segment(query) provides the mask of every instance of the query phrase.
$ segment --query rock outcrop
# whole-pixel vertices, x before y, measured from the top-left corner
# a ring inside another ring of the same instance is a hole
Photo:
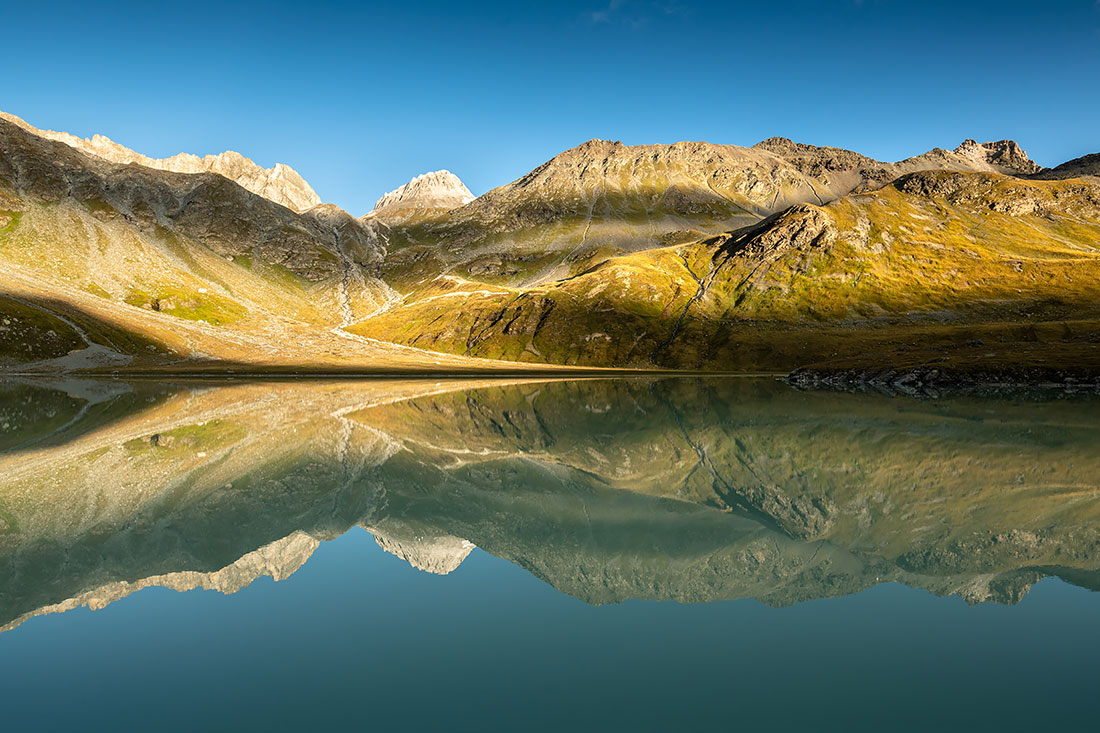
[[[877,188],[905,174],[925,170],[947,170],[967,172],[991,172],[1022,176],[1037,173],[1042,168],[1033,162],[1016,142],[1009,140],[981,143],[968,139],[951,151],[938,148],[894,163],[878,161],[846,149],[800,144],[785,138],[771,138],[753,146],[773,153],[796,167],[805,174],[813,176],[842,175],[854,183],[852,190]]]
[[[200,156],[184,153],[161,159],[155,159],[136,152],[102,135],[96,135],[86,139],[63,132],[37,129],[14,115],[0,112],[0,118],[17,125],[37,136],[63,143],[88,155],[121,165],[136,164],[148,168],[178,173],[216,173],[229,179],[246,189],[269,200],[298,212],[303,212],[321,203],[320,198],[304,179],[290,167],[280,163],[266,169],[236,151],[227,151],[217,155]]]
[[[1029,175],[1040,172],[1042,167],[1033,162],[1016,142],[1011,140],[1004,140],[979,144],[974,139],[967,139],[954,150],[953,154],[966,161],[972,166],[972,170],[979,171],[986,170],[1011,175]]]

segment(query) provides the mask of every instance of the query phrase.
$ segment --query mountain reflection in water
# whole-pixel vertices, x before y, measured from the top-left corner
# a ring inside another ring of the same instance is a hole
[[[8,630],[30,617],[84,605],[100,607],[146,586],[236,591],[263,575],[285,578],[306,563],[319,544],[361,525],[387,551],[430,573],[450,573],[476,547],[518,565],[557,589],[592,605],[651,598],[693,603],[749,597],[773,606],[847,594],[888,581],[981,602],[1016,603],[1038,579],[1051,575],[1092,590],[1100,585],[1100,419],[1090,398],[960,398],[939,402],[866,395],[799,392],[768,378],[656,378],[547,382],[435,381],[229,382],[5,381],[0,386],[0,627]]]

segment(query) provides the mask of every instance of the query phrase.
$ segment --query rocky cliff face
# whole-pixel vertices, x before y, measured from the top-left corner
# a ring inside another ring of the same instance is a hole
[[[179,173],[216,173],[233,181],[247,190],[295,211],[303,212],[321,203],[320,198],[303,178],[289,166],[279,163],[268,169],[263,168],[237,152],[227,151],[217,155],[198,156],[185,153],[162,159],[154,159],[131,150],[101,135],[86,139],[66,133],[35,128],[16,116],[0,112],[0,118],[17,125],[37,136],[63,143],[86,154],[120,165],[135,164],[148,168]]]
[[[441,215],[458,208],[474,200],[474,197],[459,178],[447,170],[440,170],[416,176],[408,183],[386,194],[379,199],[371,212],[366,215],[365,219],[376,219],[389,223],[399,222],[404,223],[415,219]]]

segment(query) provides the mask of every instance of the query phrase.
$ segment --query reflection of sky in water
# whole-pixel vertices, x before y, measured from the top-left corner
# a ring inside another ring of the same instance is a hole
[[[772,609],[752,600],[689,605],[641,600],[594,608],[561,594],[512,564],[475,550],[460,568],[446,577],[424,573],[379,549],[367,532],[357,530],[323,545],[299,573],[277,584],[263,578],[235,595],[148,589],[93,613],[85,609],[38,618],[0,636],[3,711],[7,729],[62,728],[87,730],[150,729],[316,729],[317,725],[475,730],[485,724],[517,730],[583,728],[675,729],[679,727],[843,729],[936,729],[1089,726],[1100,650],[1100,596],[1053,579],[1040,582],[1018,606],[974,605],[889,583],[852,596]]]

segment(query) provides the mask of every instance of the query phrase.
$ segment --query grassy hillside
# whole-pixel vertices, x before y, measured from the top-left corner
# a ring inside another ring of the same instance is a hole
[[[851,195],[824,206],[800,205],[750,227],[692,242],[611,257],[572,277],[531,287],[489,286],[452,277],[438,279],[397,308],[352,328],[363,335],[472,356],[577,364],[668,365],[726,369],[785,369],[824,360],[917,349],[965,353],[979,346],[991,365],[1009,363],[1020,344],[1032,352],[1042,343],[1048,364],[1060,361],[1063,350],[1080,363],[1100,366],[1096,350],[1100,335],[1100,186],[1087,180],[1031,181],[989,173],[922,172],[905,176],[877,191]]]
[[[531,286],[578,274],[611,256],[682,243],[745,226],[799,203],[823,205],[860,189],[877,188],[905,173],[933,169],[998,172],[1025,175],[1040,170],[1011,140],[981,145],[969,140],[953,152],[939,149],[895,163],[880,162],[848,150],[799,144],[783,138],[772,138],[749,148],[700,142],[631,146],[594,139],[558,155],[516,181],[493,190],[462,207],[409,221],[399,216],[390,221],[382,211],[376,220],[392,224],[386,235],[389,251],[384,267],[386,279],[403,292],[417,291],[440,273],[502,285]]]
[[[511,365],[785,371],[813,364],[831,370],[929,366],[981,375],[1008,368],[1071,369],[1088,378],[1099,370],[1100,179],[1063,177],[1088,166],[1082,163],[1042,173],[1011,140],[938,151],[888,164],[847,151],[771,139],[751,148],[692,143],[636,147],[596,140],[565,152],[514,182],[441,214],[386,223],[384,213],[358,221],[330,204],[294,212],[213,173],[187,174],[108,162],[0,119],[0,334],[0,370],[372,371],[516,369]]]
[[[305,212],[291,211],[216,174],[183,174],[106,162],[0,119],[0,369],[9,371],[134,370],[402,370],[490,368],[470,361],[366,340],[343,332],[340,326],[370,316],[395,296],[376,273],[385,249],[372,230],[334,206],[321,205]]]

